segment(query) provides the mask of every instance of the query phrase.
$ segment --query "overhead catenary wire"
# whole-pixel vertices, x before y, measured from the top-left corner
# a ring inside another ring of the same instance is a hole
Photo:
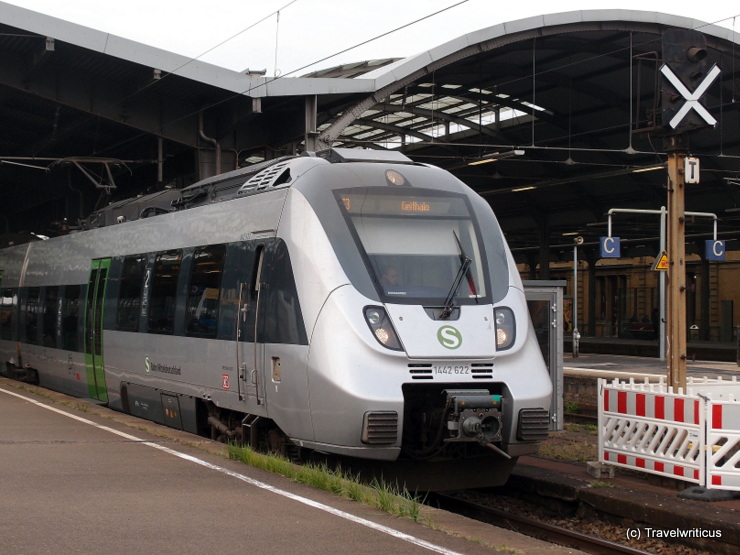
[[[313,66],[358,48],[441,14],[468,2],[470,0],[462,0],[448,6],[382,33],[356,44],[280,75],[268,78],[256,85],[251,85],[246,89],[203,107],[198,110],[183,115],[179,117],[163,123],[161,127],[167,127],[203,111],[220,105],[240,96],[247,95],[256,88],[263,87]],[[299,0],[293,0],[237,33],[208,49],[201,54],[189,60],[165,75],[160,79],[149,84],[121,100],[119,104],[124,102],[132,96],[140,93],[147,88],[162,82],[167,76],[174,75],[183,68],[254,27],[260,23],[276,15]],[[138,137],[133,137],[128,140],[133,140]]]
[[[199,60],[210,53],[254,28],[258,25],[271,18],[276,15],[279,23],[279,13],[297,2],[299,0],[292,0],[276,10],[271,12],[255,22],[242,29],[236,33],[223,40],[194,57],[190,58],[185,62],[171,71],[161,76],[161,78],[148,84],[120,101],[122,103],[132,96],[141,92],[157,83],[161,83],[163,80],[172,75],[177,75],[179,71],[191,64]],[[276,45],[275,62],[277,65],[277,36],[276,39]]]
[[[461,1],[436,11],[420,18],[397,27],[356,44],[310,63],[295,69],[279,77],[284,77],[304,70],[308,68],[358,48],[402,30],[459,6],[468,2],[470,0],[461,0]],[[245,94],[249,91],[244,91]]]

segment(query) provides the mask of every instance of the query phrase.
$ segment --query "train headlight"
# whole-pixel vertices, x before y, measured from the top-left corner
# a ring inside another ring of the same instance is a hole
[[[377,341],[385,347],[394,350],[402,350],[401,344],[390,320],[387,315],[386,311],[381,307],[375,307],[371,306],[364,309],[364,315],[367,323]]]
[[[382,311],[376,308],[369,307],[371,308],[366,309],[365,314],[367,320],[371,327],[380,324],[383,318]]]
[[[495,318],[496,340],[497,350],[501,351],[509,348],[514,344],[516,330],[515,319],[513,312],[509,307],[500,307],[495,309]]]
[[[383,327],[375,329],[375,336],[383,345],[387,346],[391,338],[389,332]]]
[[[403,175],[398,172],[394,170],[387,170],[385,173],[386,179],[389,185],[399,186],[403,186],[407,184],[406,180]]]

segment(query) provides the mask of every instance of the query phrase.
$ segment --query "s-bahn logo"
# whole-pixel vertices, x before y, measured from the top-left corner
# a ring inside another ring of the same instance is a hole
[[[460,347],[462,343],[462,335],[455,327],[447,325],[440,328],[437,333],[438,340],[442,346],[448,349],[456,349]]]
[[[175,375],[181,375],[182,373],[180,366],[168,365],[159,363],[151,361],[148,355],[145,356],[144,364],[146,373],[156,372]]]

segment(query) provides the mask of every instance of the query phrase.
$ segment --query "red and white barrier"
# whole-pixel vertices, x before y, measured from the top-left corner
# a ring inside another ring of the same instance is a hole
[[[681,389],[677,394],[662,380],[658,383],[642,383],[599,380],[599,457],[602,462],[695,483],[710,488],[740,490],[740,382],[721,380],[693,380],[689,378],[686,394]]]
[[[707,424],[708,429],[707,438],[707,467],[708,479],[707,488],[713,488],[740,491],[740,403],[728,401],[712,402]]]

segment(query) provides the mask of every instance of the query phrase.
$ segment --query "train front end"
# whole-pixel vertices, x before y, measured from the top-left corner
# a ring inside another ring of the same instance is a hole
[[[293,186],[309,203],[326,236],[319,239],[314,233],[311,249],[330,251],[337,262],[325,264],[326,296],[312,318],[308,367],[310,411],[315,438],[307,447],[368,459],[420,461],[461,460],[486,456],[505,462],[535,450],[548,433],[551,382],[533,332],[521,282],[496,219],[487,203],[448,172],[412,163],[337,163],[316,167]]]

